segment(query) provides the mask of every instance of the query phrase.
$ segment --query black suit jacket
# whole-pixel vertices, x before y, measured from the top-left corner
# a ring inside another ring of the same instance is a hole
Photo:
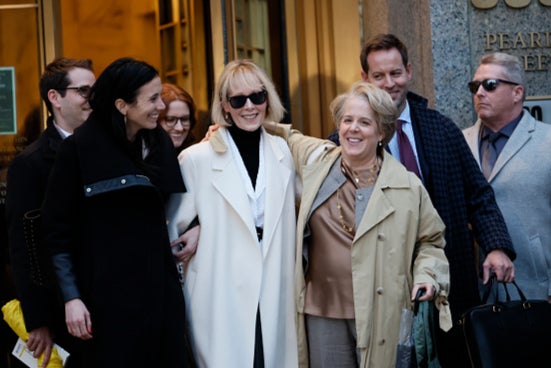
[[[427,100],[409,91],[407,98],[410,106],[410,112],[420,164],[426,188],[436,209],[446,225],[446,243],[445,252],[450,264],[450,290],[449,301],[455,322],[467,308],[480,304],[476,266],[474,239],[485,254],[495,249],[503,249],[513,261],[516,255],[502,215],[495,200],[493,190],[484,177],[469,148],[460,129],[448,118],[438,112],[427,107]]]
[[[56,296],[55,289],[38,286],[32,282],[30,274],[30,263],[26,248],[23,230],[23,216],[27,211],[40,208],[44,198],[47,180],[54,161],[57,149],[62,140],[60,135],[53,124],[52,118],[49,117],[46,129],[39,138],[14,158],[8,170],[6,205],[6,218],[8,226],[8,237],[10,252],[10,259],[16,287],[17,295],[20,301],[27,331],[44,326],[53,327]]]

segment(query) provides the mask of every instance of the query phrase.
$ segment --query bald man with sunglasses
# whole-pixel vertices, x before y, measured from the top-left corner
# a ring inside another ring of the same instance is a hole
[[[528,299],[551,299],[551,125],[536,120],[522,107],[525,96],[525,76],[523,66],[518,57],[503,53],[492,53],[483,56],[473,78],[468,87],[473,95],[474,105],[478,118],[475,124],[462,131],[473,154],[494,191],[496,200],[505,219],[517,256],[515,260],[515,280]],[[516,290],[512,290],[518,300]]]

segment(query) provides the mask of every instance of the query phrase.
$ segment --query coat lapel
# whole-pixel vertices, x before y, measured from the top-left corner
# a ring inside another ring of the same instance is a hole
[[[390,154],[385,151],[383,164],[378,178],[376,182],[369,202],[356,232],[354,241],[360,238],[366,233],[372,229],[395,211],[395,209],[385,194],[385,190],[391,190],[395,188],[409,188],[410,184],[407,176],[401,176],[391,175],[401,168],[396,165],[400,165]]]
[[[491,182],[512,157],[531,139],[531,136],[535,128],[535,121],[529,114],[525,113],[511,136],[508,140],[496,161],[488,181]],[[479,152],[479,141],[480,131],[482,124],[480,120],[478,120],[472,127],[468,128],[464,131],[465,138],[478,164],[480,165],[481,160]]]
[[[531,138],[531,136],[535,128],[534,126],[535,122],[527,112],[525,112],[521,120],[511,136],[508,140],[496,161],[490,176],[489,181],[491,182],[492,180],[508,162]]]
[[[331,163],[330,165],[326,162],[324,160],[313,163],[304,167],[302,171],[303,179],[303,188],[308,188],[308,190],[302,190],[301,208],[308,209],[308,213],[305,214],[303,219],[305,225],[308,221],[310,216],[314,209],[313,206],[317,195],[331,168],[340,155],[336,155],[331,158]]]
[[[479,139],[478,139],[480,132],[481,123],[479,119],[474,125],[468,128],[464,131],[464,135],[468,145],[476,161],[480,165]]]
[[[209,141],[216,154],[211,163],[211,168],[213,175],[212,185],[235,211],[238,216],[246,225],[251,231],[251,236],[257,241],[256,232],[252,232],[255,228],[251,211],[245,190],[235,190],[235,188],[242,188],[244,184],[234,161],[225,136],[226,132],[226,128],[220,128],[220,131],[216,131],[212,136]]]
[[[273,235],[285,207],[284,199],[286,197],[286,191],[292,189],[293,185],[289,185],[289,181],[293,179],[293,169],[285,165],[283,161],[285,157],[284,153],[272,136],[263,131],[262,138],[264,141],[264,156],[266,179],[265,208],[264,213],[263,255],[265,257],[272,242]]]

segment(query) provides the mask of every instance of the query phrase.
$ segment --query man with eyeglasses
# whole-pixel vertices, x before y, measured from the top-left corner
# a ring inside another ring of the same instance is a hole
[[[62,347],[68,348],[61,337],[67,336],[63,319],[63,309],[56,301],[56,291],[45,275],[46,270],[37,270],[28,252],[25,236],[23,217],[28,211],[39,209],[44,198],[47,179],[60,143],[87,119],[91,111],[88,101],[88,95],[95,80],[91,60],[78,60],[66,58],[57,58],[46,66],[39,83],[40,93],[48,111],[47,127],[38,139],[14,158],[8,170],[6,206],[6,213],[10,251],[10,260],[14,276],[18,298],[23,312],[26,328],[29,333],[27,347],[37,359],[44,352],[43,367],[47,365],[51,353],[54,335],[61,340],[56,340]],[[46,252],[39,253],[40,258],[47,257]],[[66,366],[70,366],[70,358]]]
[[[517,254],[515,262],[515,280],[528,299],[545,299],[551,301],[551,130],[551,126],[538,121],[522,108],[525,95],[525,76],[523,65],[518,57],[504,53],[497,52],[482,56],[478,67],[468,87],[473,95],[474,105],[478,118],[474,125],[464,130],[465,137],[472,152],[494,190],[497,202],[503,214]],[[512,290],[514,298],[518,298],[516,290]]]
[[[380,34],[367,41],[362,49],[360,57],[362,79],[375,85],[389,93],[396,104],[400,113],[397,123],[397,132],[388,145],[389,152],[409,170],[417,174],[423,182],[434,205],[446,226],[445,238],[446,242],[445,252],[450,265],[450,292],[449,299],[454,327],[448,332],[436,329],[436,343],[439,359],[443,367],[469,367],[470,363],[459,321],[463,312],[481,303],[478,287],[477,254],[474,239],[485,255],[481,273],[484,284],[488,281],[492,270],[500,280],[511,282],[514,277],[513,261],[515,253],[502,216],[496,203],[492,189],[483,176],[464,139],[461,131],[454,122],[437,111],[428,108],[428,100],[408,90],[413,73],[406,46],[393,34]]]

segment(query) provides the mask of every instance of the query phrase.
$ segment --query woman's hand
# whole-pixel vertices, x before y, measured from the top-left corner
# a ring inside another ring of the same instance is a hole
[[[218,124],[212,124],[214,125],[210,125],[204,137],[201,141],[201,142],[205,142],[209,140],[211,136],[215,131],[219,129],[220,125]]]
[[[415,298],[417,293],[419,289],[423,289],[425,290],[425,294],[419,297],[419,301],[426,301],[431,300],[434,298],[435,294],[435,287],[430,283],[424,283],[420,284],[415,284],[412,291],[411,297],[411,301],[415,301]]]
[[[65,307],[66,323],[68,330],[70,334],[83,340],[88,340],[93,338],[92,333],[92,325],[90,317],[90,314],[82,300],[77,298],[78,299],[73,299],[65,303]]]
[[[198,225],[188,230],[178,238],[171,243],[171,247],[175,247],[179,245],[179,244],[183,244],[185,246],[181,249],[173,253],[175,258],[177,262],[187,263],[190,259],[196,252],[198,244],[200,232],[200,225]]]

